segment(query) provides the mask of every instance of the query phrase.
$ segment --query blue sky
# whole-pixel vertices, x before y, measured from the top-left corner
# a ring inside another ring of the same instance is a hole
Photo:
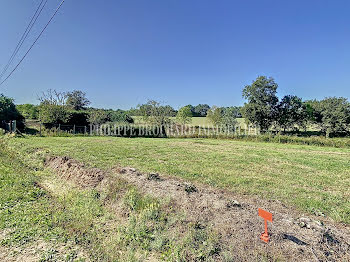
[[[160,100],[177,108],[182,105],[204,103],[221,106],[240,105],[244,103],[241,94],[241,89],[259,75],[273,76],[279,85],[279,96],[294,94],[306,99],[334,96],[350,97],[350,1],[298,0],[289,1],[273,0],[108,0],[101,1],[83,0],[66,0],[60,12],[24,62],[9,80],[0,89],[0,93],[13,97],[17,103],[37,103],[37,94],[50,88],[65,91],[76,89],[85,91],[93,106],[109,108],[129,108],[150,99]],[[0,4],[0,68],[4,66],[40,1],[36,0],[2,0]],[[50,0],[29,40],[24,44],[21,55],[31,43],[60,1]]]

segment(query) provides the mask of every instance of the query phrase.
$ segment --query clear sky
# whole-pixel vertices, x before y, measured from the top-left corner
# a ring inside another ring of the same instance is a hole
[[[221,106],[240,105],[244,102],[241,96],[241,89],[259,75],[273,76],[279,85],[279,95],[294,94],[306,99],[334,96],[350,97],[350,0],[330,0],[178,0],[66,0],[60,12],[24,62],[9,80],[0,89],[0,93],[13,97],[17,103],[37,103],[37,94],[50,88],[65,91],[76,89],[85,91],[93,106],[109,108],[129,108],[150,99],[160,100],[177,108],[182,105],[204,103]],[[4,66],[35,10],[41,0],[0,0],[0,68]],[[24,45],[21,54],[28,47],[60,1],[49,0],[48,5],[35,28],[32,35]]]

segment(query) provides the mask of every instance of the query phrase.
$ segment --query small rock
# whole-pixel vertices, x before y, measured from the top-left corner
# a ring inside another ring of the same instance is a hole
[[[138,175],[136,176],[142,175],[134,168],[129,167],[126,167],[119,169],[119,173],[122,174],[129,174]]]
[[[229,208],[236,207],[240,207],[242,206],[241,203],[240,203],[236,200],[230,200],[226,203],[226,207]]]
[[[147,175],[147,179],[150,180],[160,180],[160,177],[158,173],[150,173]]]
[[[311,220],[310,218],[304,217],[302,217],[298,219],[297,224],[302,228],[312,229],[316,231],[323,232],[326,230],[322,222],[317,220]]]
[[[185,190],[188,194],[191,193],[198,192],[197,188],[193,185],[191,184],[186,183],[184,184]]]
[[[298,224],[301,228],[306,227],[306,224],[305,223],[300,221]]]
[[[325,217],[325,214],[319,210],[314,209],[313,212],[316,216],[320,216]]]

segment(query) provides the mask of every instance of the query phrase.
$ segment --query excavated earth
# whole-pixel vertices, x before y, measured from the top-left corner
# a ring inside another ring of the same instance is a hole
[[[177,178],[160,175],[155,173],[143,174],[131,167],[117,167],[107,172],[96,168],[88,168],[83,164],[67,157],[50,157],[45,160],[46,165],[54,170],[64,179],[70,180],[82,187],[97,187],[102,181],[117,179],[122,179],[136,186],[142,193],[163,199],[170,198],[178,210],[185,213],[188,222],[197,222],[205,226],[209,226],[219,233],[222,244],[234,250],[237,261],[250,261],[255,260],[262,255],[266,256],[269,260],[277,257],[289,261],[350,261],[350,231],[348,226],[335,222],[321,214],[319,216],[302,214],[294,208],[288,207],[279,201],[262,199],[236,194],[230,191],[214,188],[199,184],[191,184]],[[268,224],[270,237],[270,242],[267,244],[261,241],[259,237],[264,228],[264,222],[258,215],[258,208],[266,209],[273,214],[273,222]]]

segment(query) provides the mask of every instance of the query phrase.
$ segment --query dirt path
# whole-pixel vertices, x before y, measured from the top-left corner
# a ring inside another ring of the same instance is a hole
[[[196,222],[206,226],[211,226],[220,234],[223,244],[232,248],[238,261],[251,261],[263,256],[267,258],[278,258],[289,261],[350,261],[350,231],[348,226],[334,223],[328,218],[312,216],[307,217],[294,210],[287,207],[278,201],[271,201],[244,196],[198,184],[189,184],[182,180],[173,177],[161,176],[157,174],[142,174],[132,167],[112,169],[112,176],[107,179],[113,179],[113,176],[123,179],[139,188],[141,192],[160,198],[170,198],[178,209],[184,211],[189,222]],[[57,171],[67,179],[71,179],[81,185],[86,186],[91,185],[95,186],[106,177],[97,169],[86,169],[83,164],[71,159],[55,157],[48,159],[47,165]],[[262,219],[258,217],[258,208],[266,209],[273,214],[274,223],[269,223],[269,231],[272,238],[268,244],[263,243],[259,238],[260,233],[264,230],[264,224]]]

